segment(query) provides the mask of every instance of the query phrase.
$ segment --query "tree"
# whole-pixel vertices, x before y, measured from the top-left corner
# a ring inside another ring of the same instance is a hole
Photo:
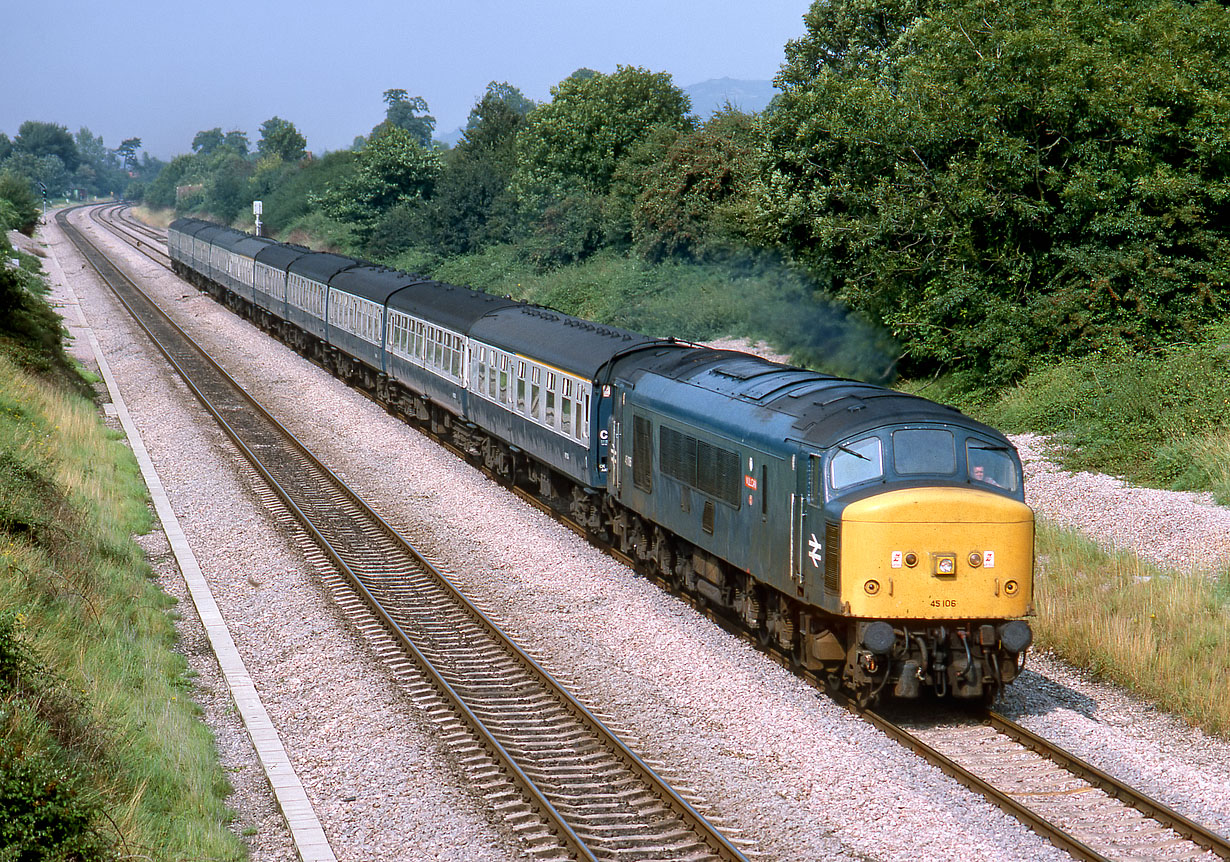
[[[517,138],[518,171],[514,182],[523,196],[561,198],[578,189],[599,196],[607,194],[617,163],[633,144],[658,125],[683,131],[689,127],[690,98],[673,84],[669,73],[653,73],[638,67],[619,66],[613,76],[584,70],[587,74],[575,73],[552,89],[553,100],[536,108],[527,116],[527,126]]]
[[[0,204],[4,208],[5,217],[0,219],[0,230],[16,229],[28,235],[32,234],[40,215],[39,198],[31,189],[31,184],[28,178],[8,170],[0,171]]]
[[[76,146],[82,162],[74,174],[73,181],[76,186],[102,194],[120,193],[127,184],[128,179],[122,170],[120,160],[115,152],[107,148],[102,137],[93,135],[87,127],[80,127],[75,139]]]
[[[616,186],[626,184],[632,199],[632,237],[638,254],[654,262],[669,258],[697,259],[741,241],[736,208],[753,182],[756,135],[755,119],[750,115],[731,110],[714,115],[700,130],[676,135],[660,158],[646,165],[631,166],[626,159],[617,174]]]
[[[65,126],[35,121],[27,121],[22,123],[13,142],[14,149],[18,152],[24,152],[36,157],[49,156],[56,156],[69,172],[74,171],[81,161],[73,138]]]
[[[139,164],[136,153],[142,146],[142,142],[140,138],[134,137],[122,141],[116,151],[120,155],[125,169],[131,172],[135,172]]]
[[[509,116],[525,117],[535,108],[535,103],[524,95],[520,89],[506,82],[490,81],[484,95],[470,111],[463,134],[467,139],[472,138],[484,123],[492,121],[499,122],[499,118]]]
[[[274,116],[262,124],[260,128],[261,137],[256,145],[259,156],[277,155],[287,162],[299,162],[306,156],[306,139],[296,128],[293,123]]]
[[[49,194],[56,196],[63,194],[70,184],[71,176],[58,156],[52,155],[35,156],[26,152],[14,152],[4,163],[3,169],[24,179],[33,191],[40,182],[47,190]]]
[[[760,238],[790,254],[857,312],[885,325],[904,342],[906,372],[972,367],[992,382],[1005,382],[1026,371],[1034,358],[1086,351],[1117,343],[1136,347],[1192,329],[1224,311],[1230,298],[1230,111],[1230,12],[1218,3],[1163,0],[1062,0],[1041,6],[1022,0],[964,0],[943,6],[885,0],[827,0],[813,4],[804,38],[787,46],[787,62],[777,82],[784,92],[766,118],[759,180]]]
[[[247,133],[240,130],[231,130],[226,133],[224,138],[223,145],[241,157],[247,157],[250,150],[250,144],[248,138]]]
[[[222,145],[225,139],[220,126],[212,129],[199,131],[194,137],[191,146],[192,150],[202,156],[210,156]]]
[[[515,219],[515,199],[507,188],[515,166],[515,138],[533,104],[517,88],[505,83],[491,82],[482,98],[471,110],[462,138],[448,154],[443,171],[434,187],[431,200],[415,205],[402,219],[402,236],[413,236],[417,244],[444,255],[469,253],[491,243],[508,239]],[[398,250],[389,239],[385,241],[390,250]]]
[[[340,182],[331,182],[325,192],[311,197],[330,217],[340,221],[353,223],[365,238],[382,215],[397,205],[429,197],[442,168],[440,154],[422,146],[409,131],[388,124],[374,132],[366,147],[357,155],[353,171]]]
[[[420,145],[426,147],[430,146],[436,121],[434,117],[426,113],[429,109],[426,101],[419,96],[410,97],[405,89],[389,89],[384,92],[383,99],[387,105],[385,122],[380,125],[388,125],[408,131]]]

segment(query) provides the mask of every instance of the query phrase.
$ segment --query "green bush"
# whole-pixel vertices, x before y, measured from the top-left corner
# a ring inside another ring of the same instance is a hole
[[[0,204],[7,203],[0,212],[0,228],[17,230],[31,236],[40,216],[40,204],[31,187],[31,183],[26,177],[4,170],[0,175]]]
[[[1230,460],[1225,443],[1230,434],[1230,322],[1208,328],[1197,340],[1160,349],[1145,355],[1111,351],[1058,364],[1033,374],[980,411],[990,422],[1011,430],[1053,434],[1064,450],[1064,464],[1070,468],[1109,472],[1137,482],[1184,490],[1212,490],[1224,503],[1230,503]]]
[[[66,693],[64,684],[45,669],[19,634],[22,616],[9,612],[0,615],[0,858],[17,862],[79,862],[109,858],[106,842],[97,834],[102,815],[101,804],[80,768],[73,764],[79,760],[66,754],[63,742],[71,744],[94,735],[76,728],[70,733],[64,733],[65,725],[79,725],[80,703]],[[51,731],[27,735],[14,732],[34,721]],[[63,709],[69,703],[74,709]]]

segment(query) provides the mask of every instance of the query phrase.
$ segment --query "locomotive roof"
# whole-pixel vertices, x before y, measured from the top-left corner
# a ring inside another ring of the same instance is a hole
[[[472,337],[509,351],[522,354],[591,379],[595,378],[602,367],[622,353],[643,346],[669,342],[623,329],[597,324],[534,305],[511,305],[492,312],[475,323],[470,333]]]
[[[497,295],[436,281],[421,281],[407,286],[389,299],[389,308],[399,310],[415,317],[430,320],[456,332],[470,334],[474,324],[488,314],[499,309],[517,305],[514,301]]]
[[[825,449],[855,434],[893,423],[932,423],[961,425],[1007,442],[999,432],[961,413],[955,408],[881,386],[786,366],[741,352],[701,349],[690,351],[657,352],[637,357],[635,364],[675,381],[684,382],[743,404],[750,410],[768,410],[782,418],[780,429],[790,439],[804,440]],[[631,369],[621,367],[623,374]]]
[[[343,270],[361,265],[360,261],[345,256],[329,253],[313,252],[302,255],[289,263],[288,272],[301,275],[310,280],[327,285],[332,277]]]

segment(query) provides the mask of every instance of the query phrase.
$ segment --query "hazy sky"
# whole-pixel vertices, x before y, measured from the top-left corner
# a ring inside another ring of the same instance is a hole
[[[347,148],[384,118],[383,91],[396,87],[426,98],[440,134],[461,126],[489,81],[508,81],[537,102],[550,98],[550,88],[581,66],[611,74],[619,64],[669,72],[681,88],[712,78],[771,80],[782,65],[784,43],[801,36],[809,0],[709,0],[689,4],[675,0],[543,0],[520,3],[484,0],[317,2],[211,2],[71,0],[8,0],[0,13],[0,130],[13,138],[23,120],[38,120],[65,125],[74,136],[83,125],[113,148],[127,137],[141,137],[146,151],[164,160],[189,151],[196,132],[215,127],[244,130],[255,146],[261,123],[275,115],[295,123],[314,152]]]

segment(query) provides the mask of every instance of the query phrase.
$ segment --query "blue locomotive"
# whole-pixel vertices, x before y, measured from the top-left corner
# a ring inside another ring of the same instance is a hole
[[[748,354],[715,350],[589,322],[552,310],[249,234],[190,218],[172,223],[167,242],[176,272],[412,422],[422,425],[507,481],[528,490],[693,599],[745,627],[759,642],[867,702],[885,693],[910,699],[923,692],[988,700],[1019,674],[1033,634],[1023,618],[1032,611],[1034,526],[1015,449],[1002,434],[946,406],[894,390],[777,364]]]

